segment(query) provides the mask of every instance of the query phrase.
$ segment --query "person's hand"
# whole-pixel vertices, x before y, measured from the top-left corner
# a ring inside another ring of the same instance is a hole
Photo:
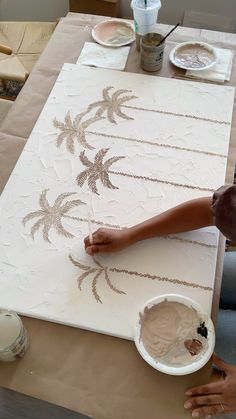
[[[97,253],[112,252],[119,251],[130,245],[129,238],[128,229],[118,230],[112,229],[100,228],[92,234],[93,240],[93,244],[90,243],[89,236],[84,239],[85,248],[87,253],[92,256]]]
[[[236,365],[227,364],[214,353],[212,360],[216,366],[225,373],[226,377],[225,379],[196,387],[187,390],[185,394],[192,397],[185,402],[184,407],[192,410],[192,417],[196,418],[203,416],[207,418],[225,413],[236,412]]]

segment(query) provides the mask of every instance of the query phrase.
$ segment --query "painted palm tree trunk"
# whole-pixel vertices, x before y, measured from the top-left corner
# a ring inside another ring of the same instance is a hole
[[[53,124],[60,132],[57,138],[56,144],[59,149],[64,142],[68,152],[75,155],[75,143],[77,142],[83,147],[89,149],[95,149],[87,140],[87,134],[100,135],[106,138],[114,138],[151,145],[159,147],[170,147],[184,151],[188,151],[222,157],[226,158],[226,155],[183,147],[154,142],[146,140],[123,137],[101,133],[95,131],[87,130],[90,126],[103,119],[107,119],[107,121],[113,124],[117,124],[117,118],[128,120],[133,120],[135,119],[122,111],[122,108],[138,111],[153,112],[170,116],[187,118],[220,124],[229,125],[231,124],[229,122],[205,118],[195,115],[171,112],[159,109],[152,109],[124,104],[128,101],[139,98],[134,95],[130,95],[130,90],[124,89],[120,89],[113,92],[110,91],[114,88],[111,85],[102,90],[102,99],[89,104],[86,110],[76,115],[73,120],[69,111],[67,113],[64,119],[64,122],[59,121],[54,117]],[[95,110],[94,116],[87,116]]]
[[[88,279],[89,276],[92,276],[92,282],[91,286],[92,290],[92,294],[97,302],[102,303],[102,299],[98,292],[97,288],[98,280],[104,278],[108,286],[114,293],[121,294],[125,295],[126,293],[114,286],[109,276],[109,272],[125,274],[128,276],[149,280],[154,280],[163,282],[167,282],[196,289],[201,289],[205,291],[210,291],[214,290],[211,287],[203,286],[193,282],[188,282],[183,280],[165,277],[157,275],[152,275],[148,273],[142,273],[134,271],[112,267],[111,268],[105,267],[97,260],[93,258],[95,265],[91,266],[85,265],[80,262],[69,255],[69,258],[73,265],[83,272],[77,277],[78,287],[81,292],[82,290],[82,286],[85,279]]]
[[[81,188],[87,180],[88,184],[91,191],[96,194],[99,195],[97,187],[97,181],[100,180],[103,185],[107,188],[112,189],[118,189],[118,187],[113,184],[109,178],[109,174],[131,178],[135,180],[142,180],[151,182],[171,185],[177,187],[192,189],[196,189],[202,191],[207,191],[212,192],[215,190],[211,188],[205,188],[193,185],[184,184],[176,182],[164,180],[158,178],[143,176],[125,172],[117,171],[110,170],[110,167],[116,162],[126,157],[124,156],[118,156],[112,157],[105,161],[104,159],[109,149],[107,148],[98,151],[94,158],[94,162],[90,161],[87,157],[83,151],[80,155],[80,160],[86,169],[80,173],[77,177],[77,183]]]

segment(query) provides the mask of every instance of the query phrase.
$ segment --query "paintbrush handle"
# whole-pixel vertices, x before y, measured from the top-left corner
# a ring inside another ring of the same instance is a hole
[[[88,213],[88,219],[89,235],[89,244],[92,245],[93,245],[93,238],[91,224],[91,215],[89,211]]]
[[[158,45],[158,46],[162,44],[171,33],[181,24],[179,23],[177,23],[174,28],[171,28],[173,29],[169,32],[167,34],[160,42]]]
[[[0,44],[0,52],[7,55],[11,55],[12,53],[12,49],[10,47]]]

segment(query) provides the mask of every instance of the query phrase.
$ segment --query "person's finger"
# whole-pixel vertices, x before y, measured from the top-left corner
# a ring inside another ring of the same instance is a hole
[[[209,406],[202,406],[201,408],[195,409],[192,412],[192,417],[195,418],[199,418],[201,417],[208,418],[222,414],[224,412],[229,412],[229,409],[227,409],[226,405],[221,405],[220,403],[215,405]]]
[[[106,232],[102,230],[98,230],[92,235],[93,239],[93,244],[106,244],[110,242],[109,236],[108,236],[107,232]]]
[[[184,403],[184,407],[187,409],[192,409],[198,406],[207,406],[219,404],[221,402],[221,398],[222,396],[218,394],[217,395],[213,394],[214,395],[207,395],[194,397],[189,399]]]
[[[209,394],[222,394],[222,381],[216,381],[218,382],[213,382],[208,384],[202,385],[188,389],[185,393],[188,396],[202,395]]]
[[[90,242],[90,238],[89,236],[85,237],[84,241],[85,247],[86,249],[89,245],[90,246],[93,244],[108,244],[110,241],[108,234],[106,231],[98,229],[97,231],[92,234],[93,243]]]
[[[227,374],[228,369],[229,371],[230,365],[226,363],[215,353],[214,353],[212,357],[213,363],[221,370]]]
[[[86,253],[91,256],[98,253],[106,253],[111,251],[109,245],[107,244],[105,245],[91,245],[86,248]]]

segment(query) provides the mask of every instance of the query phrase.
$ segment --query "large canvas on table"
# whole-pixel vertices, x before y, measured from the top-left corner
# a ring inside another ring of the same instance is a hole
[[[231,123],[234,92],[233,88],[112,71],[83,68],[69,64],[65,64],[1,197],[0,230],[0,306],[31,316],[132,339],[134,326],[140,306],[154,296],[164,293],[179,293],[194,298],[210,313],[214,283],[218,236],[214,227],[197,231],[154,239],[139,243],[120,253],[90,257],[84,252],[83,239],[88,233],[88,218],[90,217],[93,230],[105,226],[112,228],[125,228],[157,214],[179,203],[192,198],[211,195],[213,191],[224,183]]]

